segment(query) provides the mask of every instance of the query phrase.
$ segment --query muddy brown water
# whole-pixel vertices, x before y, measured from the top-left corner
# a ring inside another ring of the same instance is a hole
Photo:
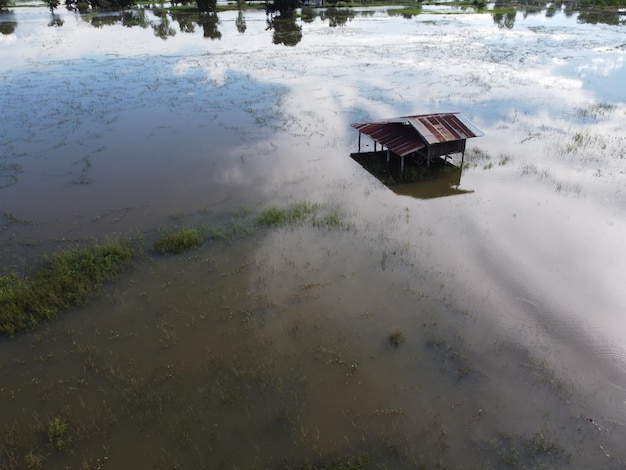
[[[262,12],[222,12],[207,38],[200,20],[135,11],[135,20],[114,14],[94,18],[60,10],[54,22],[45,8],[15,8],[3,15],[0,42],[0,187],[2,271],[29,271],[46,252],[95,240],[141,235],[150,242],[164,226],[199,225],[216,229],[250,223],[264,207],[308,201],[341,218],[341,227],[304,224],[206,242],[201,248],[176,256],[147,255],[88,305],[75,308],[33,333],[0,340],[0,468],[285,468],[309,465],[324,468],[359,457],[369,459],[368,468],[621,468],[625,465],[626,381],[626,257],[625,242],[626,114],[624,29],[618,24],[587,24],[570,12],[521,12],[514,16],[457,14],[435,7],[411,18],[388,15],[384,9],[357,9],[336,17],[316,14],[287,26],[289,41],[277,41]],[[487,135],[471,140],[459,186],[446,197],[421,197],[418,188],[389,189],[351,158],[358,137],[349,124],[360,120],[439,111],[461,111]],[[55,419],[68,427],[50,436]]]

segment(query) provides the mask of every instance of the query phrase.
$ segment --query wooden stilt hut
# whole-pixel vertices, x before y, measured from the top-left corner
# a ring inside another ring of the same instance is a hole
[[[401,158],[401,168],[403,172],[405,158],[414,158],[420,164],[430,165],[431,161],[436,158],[442,158],[446,160],[455,154],[461,154],[461,167],[464,160],[467,139],[485,135],[469,119],[457,112],[408,116],[357,123],[351,125],[359,131],[359,148],[357,152],[361,153],[361,135],[365,134],[374,141],[374,151],[377,152],[377,144],[381,144],[381,149],[387,148],[387,162],[393,153]]]

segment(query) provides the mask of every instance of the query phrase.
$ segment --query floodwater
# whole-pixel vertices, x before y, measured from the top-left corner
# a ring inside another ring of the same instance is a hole
[[[93,16],[29,6],[0,14],[0,250],[2,271],[28,272],[45,253],[81,243],[141,235],[149,244],[163,227],[181,224],[219,228],[249,224],[264,207],[309,201],[342,218],[341,227],[300,226],[255,230],[253,234],[206,242],[199,250],[165,257],[148,254],[90,304],[78,307],[32,333],[0,340],[0,468],[322,468],[368,461],[368,468],[621,468],[626,465],[626,109],[626,43],[622,16],[602,17],[551,8],[494,15],[425,7],[421,15],[406,17],[378,9],[312,11],[295,20],[268,25],[264,12],[247,10],[198,17],[147,10]],[[390,190],[350,157],[359,137],[349,123],[372,119],[444,111],[462,111],[486,136],[470,140],[459,185],[445,197],[420,197],[418,189]],[[55,419],[68,427],[50,434]]]

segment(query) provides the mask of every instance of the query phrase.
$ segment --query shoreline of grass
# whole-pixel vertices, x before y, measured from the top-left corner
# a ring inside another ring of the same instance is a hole
[[[10,273],[0,277],[0,334],[12,336],[16,334],[36,329],[41,323],[52,319],[74,306],[82,304],[101,290],[104,283],[113,281],[133,263],[138,251],[128,242],[110,242],[106,244],[96,244],[90,247],[78,249],[64,249],[46,257],[42,265],[25,277]]]
[[[169,227],[160,230],[161,235],[154,242],[148,250],[129,240],[102,244],[96,243],[90,247],[62,249],[44,258],[40,266],[29,274],[22,275],[12,272],[0,275],[0,335],[13,336],[17,334],[35,330],[41,323],[51,320],[75,306],[83,304],[100,291],[104,283],[116,280],[119,275],[130,267],[137,257],[148,252],[159,255],[179,254],[200,247],[207,241],[228,241],[234,238],[243,238],[253,235],[261,228],[271,228],[309,224],[313,227],[329,229],[344,229],[350,227],[336,210],[325,211],[322,204],[304,201],[291,204],[285,207],[270,206],[255,216],[249,215],[246,209],[236,217],[246,219],[216,227],[188,227],[181,222],[177,228]]]

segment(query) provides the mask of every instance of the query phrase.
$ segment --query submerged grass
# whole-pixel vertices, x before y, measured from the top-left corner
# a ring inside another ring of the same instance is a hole
[[[347,224],[337,210],[325,210],[322,204],[305,201],[300,201],[284,207],[271,206],[261,211],[256,218],[256,224],[245,220],[216,227],[205,228],[188,228],[182,225],[177,229],[166,229],[161,236],[151,247],[152,252],[160,254],[167,254],[180,253],[200,246],[207,240],[217,241],[222,240],[230,240],[234,238],[243,238],[254,234],[259,226],[272,227],[279,227],[309,224],[315,227],[322,227],[334,229],[345,228]],[[249,213],[246,209],[235,214],[237,218],[247,218]]]
[[[154,243],[151,249],[154,253],[163,254],[181,253],[190,249],[198,247],[202,245],[205,239],[205,235],[200,229],[194,228],[186,228],[185,226],[181,226],[178,230],[168,230]]]
[[[45,258],[43,265],[25,277],[13,272],[0,276],[0,334],[12,336],[18,333],[36,329],[40,323],[52,319],[73,306],[85,303],[91,296],[98,292],[104,282],[113,280],[123,271],[128,268],[137,254],[137,248],[128,242],[112,242],[105,244],[96,244],[87,248],[61,250]],[[200,246],[207,240],[227,240],[253,235],[260,225],[271,227],[309,223],[313,226],[334,229],[346,227],[346,223],[336,210],[322,212],[322,204],[305,201],[282,208],[272,206],[262,211],[254,223],[242,221],[233,224],[210,228],[189,228],[182,224],[176,229],[165,229],[149,250],[159,254],[181,253]],[[4,213],[9,223],[27,223],[8,213]],[[247,216],[247,210],[236,215],[240,218]]]
[[[499,468],[505,468],[513,470],[531,469],[568,468],[570,457],[557,438],[546,431],[534,433],[531,437],[503,434],[489,443],[490,450],[489,457],[495,460],[490,463]],[[494,468],[488,463],[484,468]]]
[[[315,216],[320,208],[319,204],[303,201],[281,208],[275,206],[271,206],[263,210],[259,216],[258,221],[261,225],[269,227],[292,225],[296,225],[301,224],[311,217]]]
[[[389,333],[388,337],[388,341],[391,346],[395,349],[397,349],[405,340],[404,335],[400,329],[395,329]]]
[[[130,243],[111,242],[106,244],[98,244],[87,248],[62,250],[46,258],[42,266],[25,278],[12,273],[0,277],[0,333],[11,335],[36,328],[40,323],[58,316],[61,312],[77,304],[81,304],[99,290],[104,282],[112,280],[130,265],[137,251]]]
[[[303,201],[284,207],[271,206],[263,210],[259,215],[257,219],[258,225],[269,227],[279,227],[303,225],[308,223],[317,228],[340,229],[348,228],[349,224],[345,221],[343,216],[335,209],[329,208],[325,208],[322,204]]]

